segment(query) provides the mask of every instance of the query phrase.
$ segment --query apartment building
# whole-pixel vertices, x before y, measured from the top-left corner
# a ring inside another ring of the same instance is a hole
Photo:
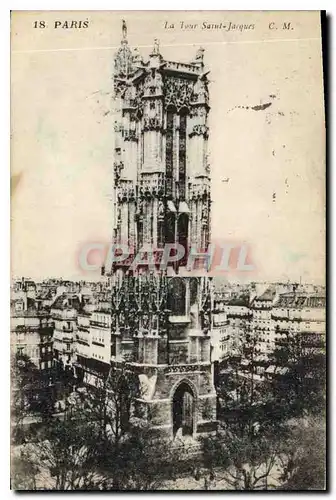
[[[34,299],[27,297],[22,297],[11,299],[11,352],[28,356],[35,365],[41,370],[46,371],[52,369],[52,346],[53,322],[50,316],[50,311],[46,308],[38,307],[38,303]]]
[[[53,346],[54,360],[56,364],[60,363],[64,366],[68,366],[73,364],[75,360],[75,344],[77,328],[77,321],[78,311],[81,306],[78,295],[72,294],[70,295],[64,292],[54,302],[51,307],[51,316],[54,323],[53,342]]]
[[[325,331],[326,315],[325,310],[326,300],[324,290],[310,287],[287,285],[269,285],[258,296],[251,290],[251,295],[230,296],[221,297],[220,294],[215,294],[215,304],[213,316],[214,326],[223,319],[223,323],[216,333],[217,352],[220,360],[241,353],[244,345],[248,342],[253,344],[256,364],[261,363],[258,370],[261,374],[267,365],[268,356],[273,352],[275,348],[280,346],[294,335],[300,335],[303,349],[316,348],[324,349],[325,341]],[[219,347],[225,345],[224,350]],[[286,288],[292,290],[287,292]]]

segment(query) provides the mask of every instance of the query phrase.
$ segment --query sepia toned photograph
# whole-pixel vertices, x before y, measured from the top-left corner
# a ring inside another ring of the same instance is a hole
[[[326,188],[323,14],[315,11],[11,11],[11,291],[10,302],[11,430],[11,489],[18,491],[326,491]]]

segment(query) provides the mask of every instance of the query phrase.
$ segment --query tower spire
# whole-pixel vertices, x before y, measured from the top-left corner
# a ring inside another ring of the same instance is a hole
[[[133,70],[132,61],[132,55],[131,50],[128,44],[127,35],[127,27],[126,22],[123,18],[122,23],[122,34],[121,45],[116,54],[114,60],[115,67],[114,76],[127,77],[131,74]]]

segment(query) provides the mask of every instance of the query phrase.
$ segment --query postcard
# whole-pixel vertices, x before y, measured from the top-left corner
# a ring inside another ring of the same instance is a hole
[[[326,490],[326,425],[325,148],[326,139],[321,12],[315,11],[11,11],[11,299],[11,488],[15,490],[107,491],[274,490]]]

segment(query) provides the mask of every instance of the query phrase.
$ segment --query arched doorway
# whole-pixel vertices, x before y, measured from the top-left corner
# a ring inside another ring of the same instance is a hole
[[[195,402],[195,398],[192,390],[190,386],[187,382],[181,382],[176,389],[173,396],[173,436],[175,437],[180,428],[182,436],[193,435],[194,429]]]

